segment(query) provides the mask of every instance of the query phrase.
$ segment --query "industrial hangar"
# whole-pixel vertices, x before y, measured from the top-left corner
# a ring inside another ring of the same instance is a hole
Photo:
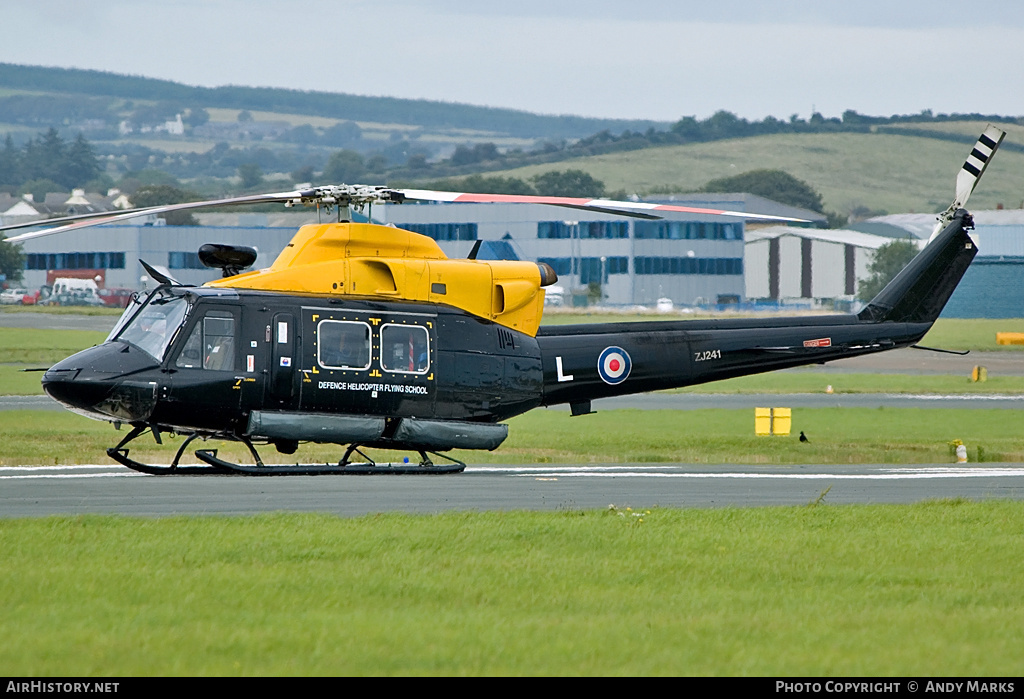
[[[892,242],[893,238],[854,230],[811,229],[786,226],[748,228],[745,248],[746,298],[805,305],[832,299],[834,305],[849,306],[857,292],[857,283],[869,276],[868,268],[877,249],[883,245]],[[905,231],[902,237],[909,237]]]

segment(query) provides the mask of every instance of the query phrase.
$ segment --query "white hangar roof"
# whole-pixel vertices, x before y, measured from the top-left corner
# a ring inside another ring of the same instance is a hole
[[[874,250],[894,240],[893,238],[853,230],[841,229],[819,229],[784,226],[770,226],[747,230],[745,235],[747,243],[763,240],[785,237],[795,237],[831,243],[841,244]],[[924,241],[916,241],[920,244]]]

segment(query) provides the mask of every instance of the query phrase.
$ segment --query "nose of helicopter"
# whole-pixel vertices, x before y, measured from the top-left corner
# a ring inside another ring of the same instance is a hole
[[[148,354],[121,342],[113,342],[87,349],[57,363],[43,374],[42,383],[45,392],[70,410],[95,418],[107,420],[146,420],[155,405],[157,384],[149,370],[158,368],[158,363]]]

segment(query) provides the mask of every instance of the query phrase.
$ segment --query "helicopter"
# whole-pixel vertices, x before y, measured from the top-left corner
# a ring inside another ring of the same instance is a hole
[[[246,271],[257,260],[254,248],[207,243],[198,252],[204,265],[222,270],[222,278],[198,287],[185,285],[142,262],[159,287],[134,296],[104,343],[57,362],[42,375],[44,391],[74,413],[132,428],[107,454],[120,464],[147,474],[294,475],[461,472],[467,464],[444,453],[453,449],[496,450],[508,436],[507,419],[539,407],[568,404],[573,417],[592,413],[593,400],[685,386],[917,345],[933,324],[976,254],[971,215],[963,208],[1006,133],[990,125],[975,145],[957,177],[956,195],[921,252],[861,312],[820,316],[664,321],[541,326],[545,289],[558,279],[552,268],[540,262],[477,259],[478,242],[467,259],[448,259],[433,239],[397,227],[351,221],[351,209],[418,201],[525,202],[652,218],[667,210],[786,221],[779,217],[671,205],[558,197],[478,194],[356,185],[340,185],[47,220],[48,227],[9,238],[13,242],[147,214],[205,207],[274,202],[337,210],[337,222],[303,225],[269,268]],[[264,463],[255,445],[270,445],[289,456],[305,441],[346,447],[338,463],[279,465]],[[186,436],[169,466],[142,463],[130,457],[128,445],[148,431],[159,444],[164,433]],[[195,439],[241,442],[252,455],[253,464],[232,463],[218,456],[216,449],[195,449],[198,466],[179,463]],[[419,463],[376,463],[365,451],[378,448],[419,453]]]

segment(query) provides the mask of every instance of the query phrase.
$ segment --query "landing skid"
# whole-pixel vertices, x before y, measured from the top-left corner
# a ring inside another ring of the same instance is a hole
[[[407,463],[378,463],[371,460],[364,462],[351,462],[344,459],[337,464],[253,465],[241,465],[222,460],[217,457],[217,450],[196,450],[195,456],[215,469],[225,469],[234,474],[258,476],[299,475],[382,475],[439,474],[461,473],[466,466],[463,462],[438,454],[434,455],[448,459],[454,463],[439,465],[435,464],[421,451],[422,460],[419,464]]]
[[[107,450],[108,456],[124,466],[148,475],[239,475],[262,476],[301,475],[371,475],[448,474],[461,472],[467,467],[465,463],[439,453],[417,450],[421,459],[419,463],[376,463],[359,448],[363,445],[355,444],[349,446],[342,459],[336,464],[316,464],[270,465],[264,464],[251,441],[244,437],[222,436],[222,438],[243,443],[253,456],[254,465],[237,464],[218,458],[216,449],[199,449],[194,452],[196,457],[206,465],[179,465],[179,461],[188,445],[200,435],[190,435],[177,451],[170,466],[147,465],[129,458],[129,450],[124,446],[151,428],[137,425],[116,447]],[[427,454],[431,454],[452,463],[437,465]],[[363,462],[350,461],[354,452],[367,460]],[[159,433],[154,431],[154,435],[159,442]]]
[[[136,426],[116,447],[107,449],[108,456],[119,463],[133,470],[150,475],[193,475],[226,474],[231,472],[208,465],[204,466],[190,465],[182,466],[178,464],[186,448],[198,435],[190,435],[178,449],[170,466],[158,466],[145,464],[129,458],[129,450],[124,446],[145,432],[149,428],[145,426]],[[159,433],[154,432],[154,437]]]

